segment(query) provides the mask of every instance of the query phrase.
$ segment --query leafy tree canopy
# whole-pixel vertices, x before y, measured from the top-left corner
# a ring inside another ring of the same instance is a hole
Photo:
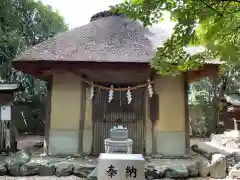
[[[180,71],[185,71],[192,68],[196,68],[203,60],[215,58],[226,62],[227,65],[234,66],[238,66],[240,61],[240,0],[126,0],[118,6],[118,11],[125,14],[129,17],[135,20],[139,20],[143,22],[145,26],[151,25],[162,20],[164,11],[170,12],[170,16],[172,21],[176,22],[172,36],[165,43],[163,47],[159,47],[155,57],[152,62],[152,66],[162,74],[176,73]],[[183,48],[191,45],[202,45],[207,49],[203,52],[192,55],[187,54]]]
[[[63,17],[57,12],[52,10],[51,6],[42,4],[40,1],[30,0],[1,0],[0,7],[0,73],[1,83],[3,80],[8,81],[16,81],[20,82],[24,90],[25,91],[18,92],[15,97],[15,101],[28,101],[40,93],[45,92],[46,89],[44,85],[45,83],[35,79],[31,76],[11,68],[11,60],[20,53],[24,49],[37,44],[51,37],[60,32],[65,32],[68,28],[64,21]]]
[[[30,0],[1,0],[0,7],[0,59],[2,64],[9,60],[13,58],[23,49],[30,46],[35,45],[44,40],[45,40],[59,32],[66,31],[68,26],[64,23],[64,19],[59,14],[59,13],[52,10],[51,6],[45,5],[38,1]]]

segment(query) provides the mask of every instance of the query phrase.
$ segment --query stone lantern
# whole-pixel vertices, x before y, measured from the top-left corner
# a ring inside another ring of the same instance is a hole
[[[15,131],[15,124],[13,119],[12,118],[12,109],[14,97],[13,99],[13,93],[19,88],[20,84],[13,82],[9,82],[7,79],[6,74],[8,70],[8,68],[4,67],[1,68],[0,79],[0,150],[3,151],[14,151],[17,149],[17,145]]]
[[[15,83],[0,83],[0,130],[0,147],[1,151],[14,151],[18,148],[17,147],[15,132],[15,124],[13,119],[12,118],[12,113],[13,97],[13,93],[19,88],[19,84]]]
[[[108,153],[123,153],[132,154],[132,146],[133,142],[131,138],[130,140],[128,137],[128,132],[127,128],[122,127],[124,126],[118,125],[120,126],[114,126],[111,130],[110,128],[109,134],[110,132],[110,138],[105,139],[105,152]]]

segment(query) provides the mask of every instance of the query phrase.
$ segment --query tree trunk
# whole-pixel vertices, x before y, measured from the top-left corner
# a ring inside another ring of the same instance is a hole
[[[218,75],[214,76],[213,81],[214,96],[213,101],[213,119],[211,127],[213,129],[211,129],[213,133],[222,133],[223,129],[220,126],[220,122],[224,122],[225,114],[225,112],[222,112],[219,108],[219,100],[220,98],[224,98],[225,93],[227,88],[228,78],[228,74],[224,74],[226,75],[223,75],[218,78]],[[218,94],[217,92],[218,91],[217,87],[218,84],[221,84],[219,90]]]
[[[227,111],[226,107],[222,109],[219,109],[218,107],[218,114],[217,129],[217,133],[222,133],[223,130],[224,132],[224,126],[219,124],[221,123],[219,122],[225,122],[225,118],[227,118]],[[222,83],[220,88],[219,97],[220,98],[224,98],[224,96],[226,92],[228,81],[229,74],[227,73],[226,75],[221,78]],[[221,130],[222,128],[222,132]],[[219,105],[218,106],[219,108]]]
[[[218,115],[217,97],[217,89],[218,79],[218,75],[215,75],[213,78],[213,90],[214,96],[212,101],[213,105],[212,103],[213,111],[213,117],[212,121],[209,125],[210,128],[209,129],[210,132],[215,133],[217,132]]]

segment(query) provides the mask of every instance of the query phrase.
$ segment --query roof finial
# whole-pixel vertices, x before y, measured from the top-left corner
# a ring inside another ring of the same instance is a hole
[[[119,6],[118,4],[114,6],[110,6],[110,10],[107,10],[99,12],[95,14],[91,17],[90,22],[94,21],[101,18],[112,16],[124,16],[124,14],[120,13],[119,12]]]

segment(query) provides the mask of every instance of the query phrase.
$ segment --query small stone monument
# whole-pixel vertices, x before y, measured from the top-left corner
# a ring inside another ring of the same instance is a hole
[[[97,176],[98,180],[109,180],[107,179],[116,180],[134,180],[132,179],[141,180],[145,180],[144,165],[145,167],[145,160],[141,154],[119,154],[105,153],[101,153],[98,160],[97,171]]]
[[[110,133],[110,138],[105,139],[105,152],[108,153],[126,153],[131,154],[132,152],[132,146],[133,142],[131,138],[130,140],[128,137],[128,132],[127,128],[122,127],[124,126],[118,125],[120,126],[114,126],[111,130],[110,128],[109,135]]]
[[[199,175],[202,177],[207,177],[210,172],[211,179],[212,178],[217,179],[221,179],[226,177],[227,166],[226,157],[224,155],[220,154],[213,154],[212,157],[211,163],[209,163],[205,161],[200,161],[198,164],[199,171]]]
[[[210,172],[210,176],[215,179],[219,179],[227,177],[226,176],[227,168],[227,164],[226,157],[224,155],[220,154],[213,154],[212,157],[211,163],[213,166],[212,170]]]

